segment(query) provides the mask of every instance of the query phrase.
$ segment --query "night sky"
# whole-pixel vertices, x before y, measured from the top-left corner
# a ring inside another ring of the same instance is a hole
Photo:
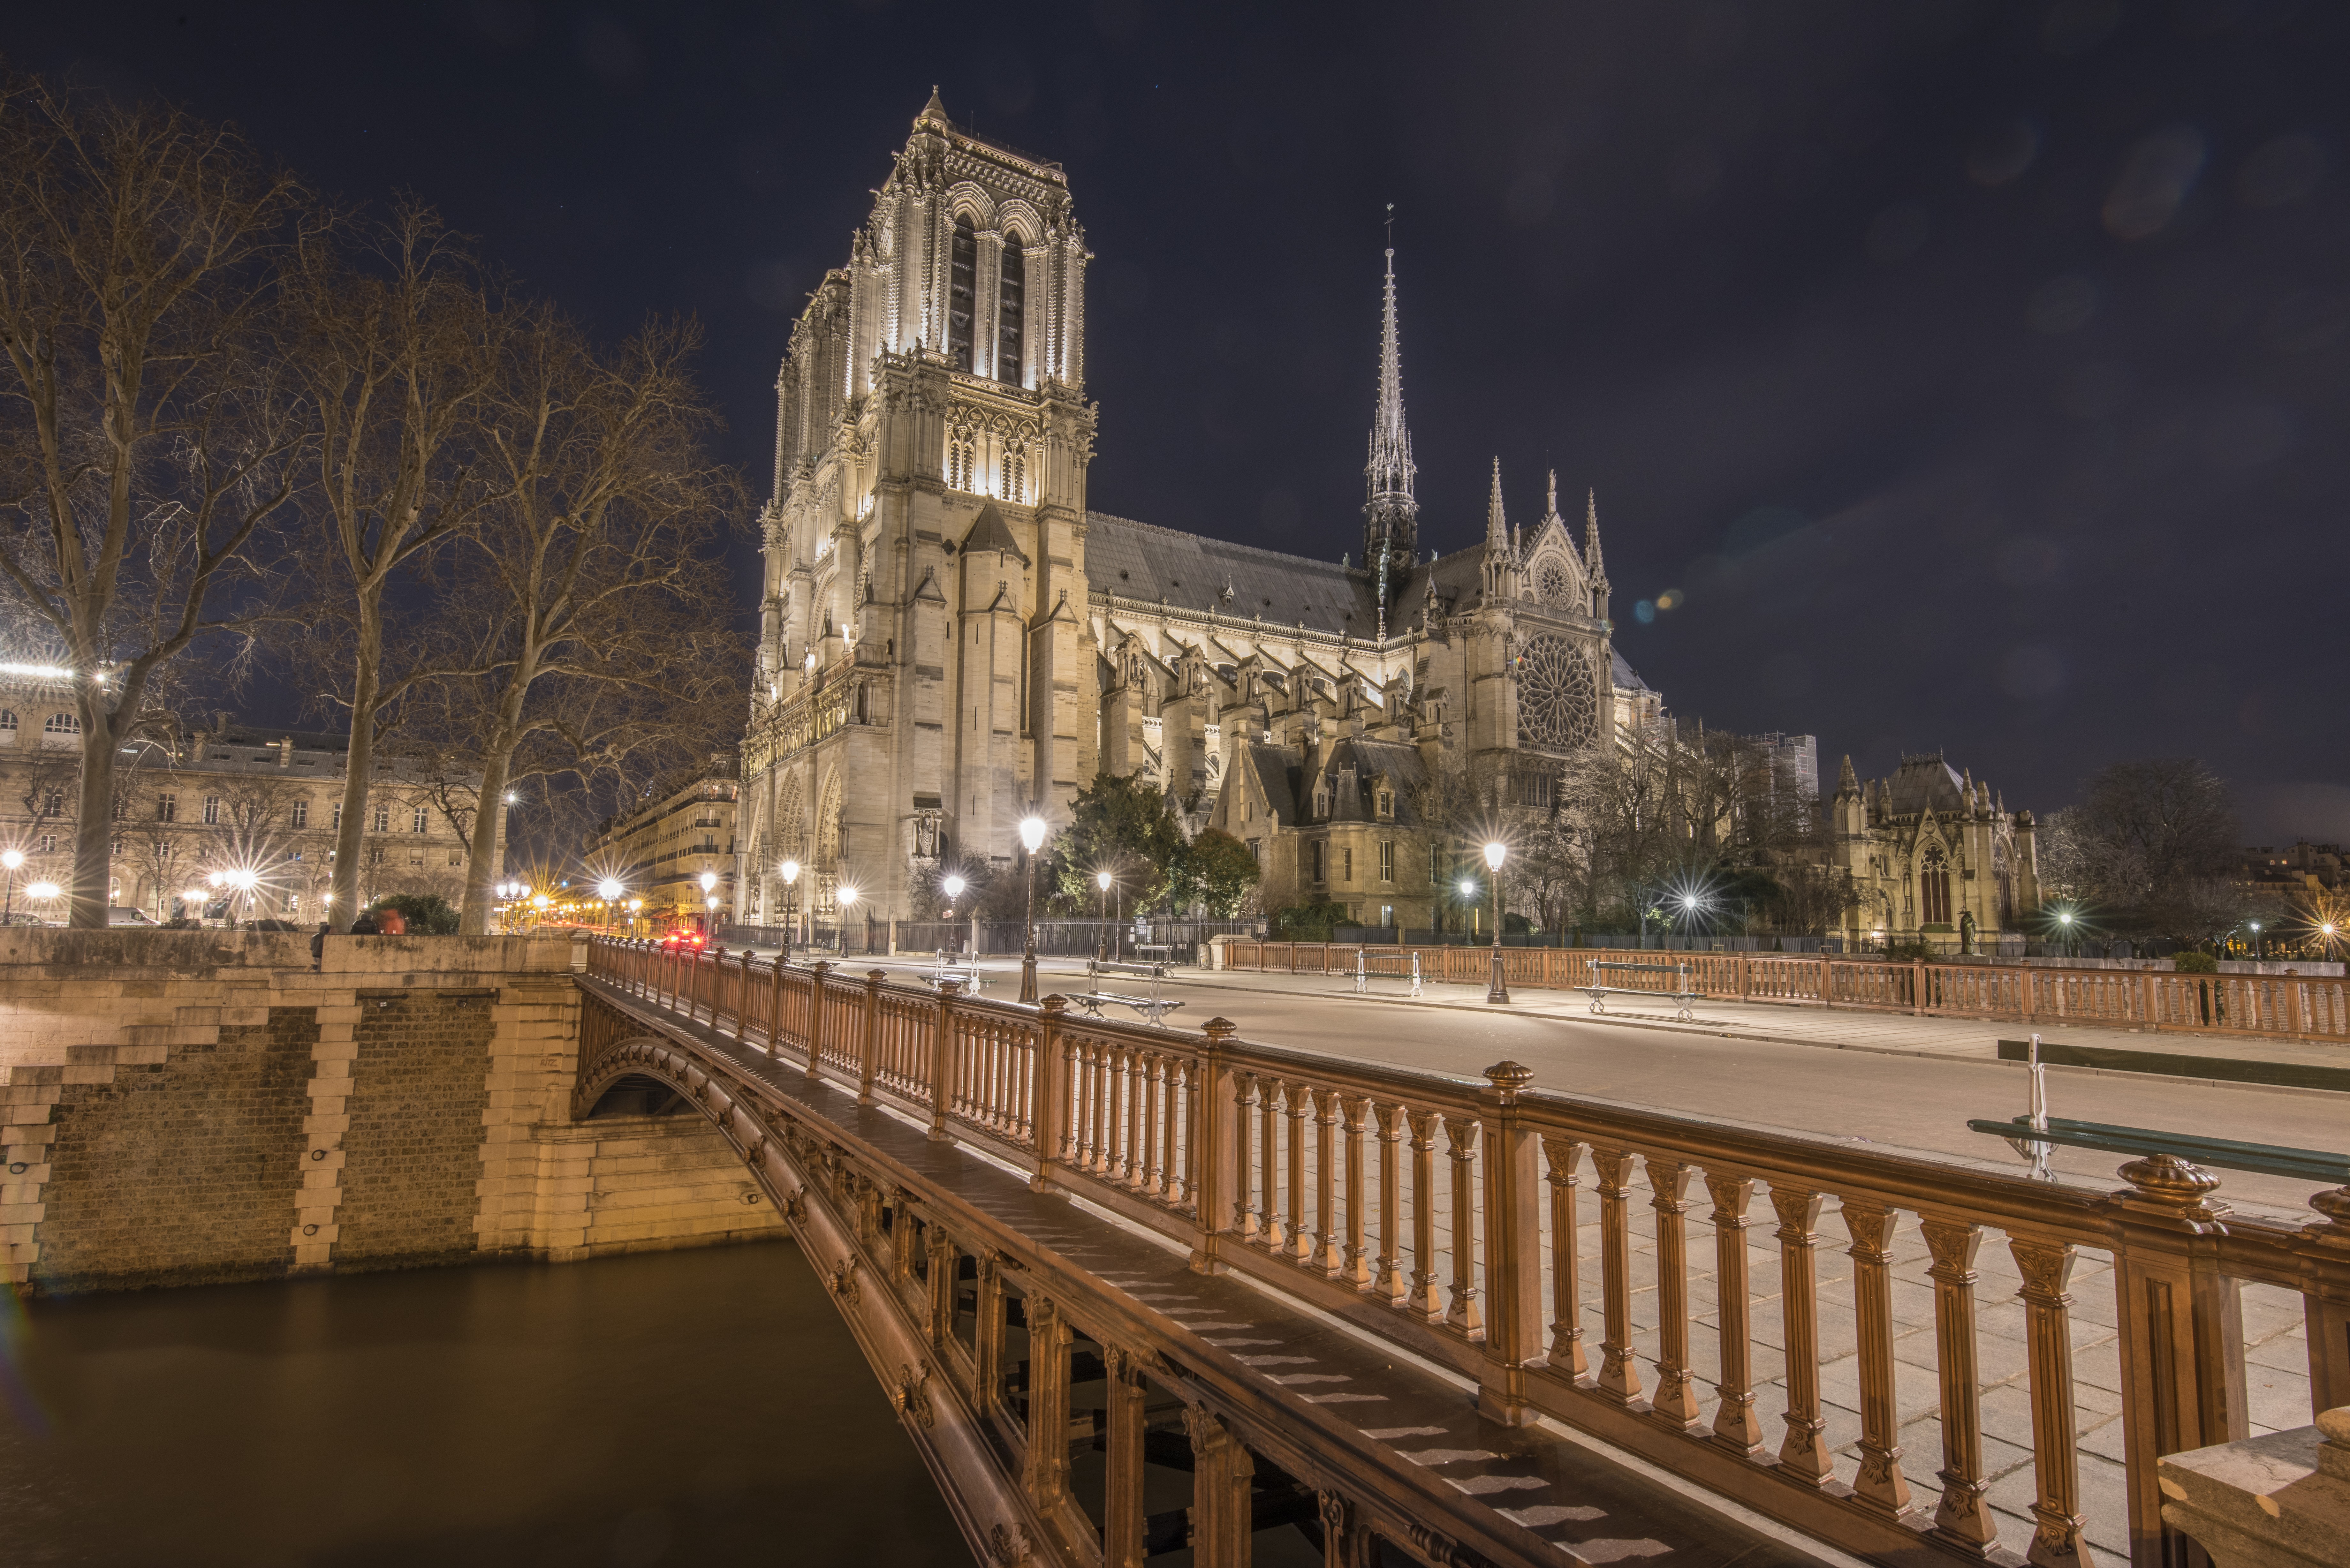
[[[1621,651],[1681,716],[1739,730],[1817,732],[1825,778],[1847,750],[1866,774],[1937,747],[2022,807],[2060,805],[2106,761],[2193,753],[2235,782],[2252,840],[2350,835],[2350,748],[2340,703],[2350,350],[2350,176],[2344,131],[2350,6],[2251,0],[1884,0],[1379,7],[771,5],[598,8],[459,0],[441,6],[43,6],[0,22],[9,60],[233,119],[326,190],[359,200],[412,188],[534,286],[615,336],[653,311],[694,312],[710,329],[706,375],[762,497],[772,461],[773,381],[793,315],[847,243],[934,82],[957,122],[1066,167],[1090,248],[1087,390],[1103,410],[1090,495],[1097,509],[1317,556],[1357,553],[1386,203],[1395,203],[1407,401],[1419,464],[1422,545],[1451,551],[1481,537],[1490,460],[1500,456],[1512,520],[1533,524],[1552,466],[1571,516],[1596,487]]]

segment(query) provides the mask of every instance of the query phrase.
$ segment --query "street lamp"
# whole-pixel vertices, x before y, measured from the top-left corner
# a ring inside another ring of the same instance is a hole
[[[1114,879],[1109,870],[1104,869],[1097,873],[1096,878],[1100,894],[1098,919],[1103,929],[1097,942],[1097,959],[1107,958],[1108,935],[1107,914],[1107,897]]]
[[[1491,875],[1492,906],[1495,920],[1491,956],[1491,975],[1487,998],[1488,1003],[1507,1004],[1510,1001],[1504,972],[1502,941],[1501,870],[1507,856],[1507,845],[1497,840],[1488,842],[1482,849]]]
[[[786,914],[780,955],[781,961],[788,961],[788,954],[795,920],[795,884],[801,870],[800,863],[792,858],[787,858],[780,865],[779,871],[785,887],[786,899]]]
[[[23,866],[26,858],[21,850],[12,846],[0,853],[0,867],[4,867],[7,872],[5,903],[0,903],[0,925],[12,923],[14,882],[16,875]]]
[[[599,883],[598,891],[607,906],[607,928],[608,936],[616,914],[618,903],[625,888],[616,878],[607,877]]]
[[[836,897],[842,911],[840,938],[837,947],[845,958],[847,951],[847,928],[849,915],[859,898],[859,890],[854,884],[843,884],[837,888]]]
[[[699,884],[704,895],[707,912],[704,917],[704,929],[707,933],[714,935],[714,913],[718,904],[713,892],[719,879],[714,872],[706,870],[699,877]]]
[[[1032,815],[1020,822],[1017,832],[1027,852],[1025,934],[1020,1001],[1026,1003],[1037,1002],[1035,934],[1034,923],[1034,882],[1035,858],[1045,837],[1047,826],[1040,815]]]
[[[2253,961],[2260,961],[2261,956],[2260,940],[2261,923],[2257,919],[2248,922],[2253,940]]]

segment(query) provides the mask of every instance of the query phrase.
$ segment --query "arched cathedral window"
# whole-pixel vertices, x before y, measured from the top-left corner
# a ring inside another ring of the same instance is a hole
[[[1024,296],[1024,252],[1016,234],[1006,234],[1002,255],[999,283],[998,329],[996,376],[999,380],[1014,385],[1022,385]]]
[[[968,423],[951,426],[949,431],[946,467],[946,481],[950,488],[970,492],[973,488],[977,450],[976,431]]]
[[[946,348],[956,368],[968,373],[972,368],[972,334],[976,269],[976,234],[969,215],[957,215],[951,235]]]
[[[999,495],[1004,502],[1024,503],[1025,491],[1025,462],[1024,444],[1007,441],[1001,456]]]
[[[1939,847],[1929,847],[1925,855],[1919,877],[1921,925],[1949,925],[1951,919],[1950,876],[1945,858]]]

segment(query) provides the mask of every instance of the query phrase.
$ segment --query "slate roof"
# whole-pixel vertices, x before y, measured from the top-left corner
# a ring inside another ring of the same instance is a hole
[[[1031,564],[995,506],[991,503],[983,506],[962,541],[960,548],[964,554],[976,550],[998,550],[1009,555],[1024,566]]]
[[[1295,806],[1295,778],[1299,760],[1297,753],[1287,747],[1253,741],[1246,745],[1246,753],[1274,822],[1285,826],[1296,824],[1299,815]]]
[[[1097,513],[1089,513],[1085,566],[1094,590],[1148,603],[1163,595],[1169,607],[1214,613],[1240,620],[1260,616],[1270,624],[1293,628],[1302,619],[1308,630],[1367,639],[1376,637],[1378,624],[1372,576],[1363,568],[1292,556]],[[1222,597],[1228,585],[1233,592],[1230,601]]]
[[[1619,651],[1616,651],[1611,645],[1611,676],[1614,685],[1622,690],[1643,691],[1653,691],[1635,672]]]
[[[1419,751],[1410,743],[1346,737],[1332,746],[1326,764],[1309,775],[1305,757],[1297,748],[1265,742],[1250,742],[1245,751],[1269,809],[1283,826],[1388,820],[1408,826],[1419,824],[1411,805],[1411,792],[1427,778]],[[1393,818],[1380,819],[1360,787],[1352,792],[1330,788],[1327,816],[1314,817],[1310,808],[1315,786],[1351,768],[1359,787],[1378,777],[1388,781],[1395,795]]]
[[[1945,815],[1963,810],[1961,777],[1939,755],[1906,758],[1888,785],[1889,810],[1895,815],[1918,815],[1929,808]]]

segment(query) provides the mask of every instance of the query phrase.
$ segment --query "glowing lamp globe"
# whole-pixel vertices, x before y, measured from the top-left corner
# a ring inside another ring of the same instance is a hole
[[[960,876],[951,875],[943,881],[943,890],[950,900],[959,898],[967,884]]]
[[[1021,821],[1018,830],[1022,842],[1029,853],[1033,855],[1040,848],[1047,831],[1047,826],[1042,817],[1032,815]]]
[[[12,847],[5,851],[0,851],[0,866],[12,872],[21,868],[25,862],[25,855],[19,850]]]
[[[617,901],[624,890],[623,887],[617,879],[608,878],[599,883],[598,895],[607,901]]]
[[[1105,870],[1097,873],[1097,886],[1102,891],[1107,892],[1110,887],[1113,879],[1111,875],[1108,871]]]
[[[1486,843],[1483,848],[1484,858],[1492,870],[1498,872],[1503,865],[1507,853],[1507,846],[1498,841]]]
[[[787,886],[795,884],[801,870],[800,864],[795,859],[786,858],[779,867],[781,877]]]

